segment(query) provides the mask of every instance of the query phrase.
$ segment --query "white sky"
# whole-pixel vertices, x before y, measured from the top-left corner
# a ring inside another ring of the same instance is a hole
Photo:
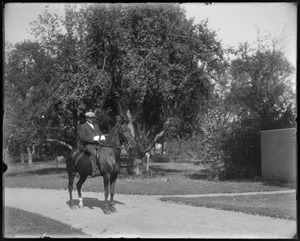
[[[224,46],[230,45],[236,47],[242,42],[248,41],[250,43],[256,40],[257,36],[257,30],[256,26],[263,32],[269,33],[273,36],[278,36],[284,31],[287,43],[286,49],[288,58],[293,65],[296,66],[296,51],[297,23],[297,7],[291,3],[216,3],[212,5],[206,5],[202,3],[189,3],[185,5],[187,12],[187,18],[194,17],[197,23],[208,18],[208,26],[212,29],[216,31],[218,38],[222,42]]]
[[[287,52],[287,56],[291,63],[296,67],[296,51],[297,21],[297,7],[292,3],[216,3],[212,5],[206,5],[203,3],[188,3],[183,5],[186,9],[188,18],[194,17],[196,23],[202,20],[208,19],[208,27],[217,32],[217,38],[222,42],[224,46],[232,46],[237,47],[239,43],[247,41],[251,43],[256,39],[257,35],[256,26],[258,26],[261,31],[265,31],[273,35],[280,35],[284,28],[288,41]],[[5,39],[14,44],[27,39],[34,38],[28,34],[29,22],[37,20],[38,15],[42,13],[46,5],[52,13],[63,14],[63,3],[10,3],[5,5],[4,14],[4,21]]]

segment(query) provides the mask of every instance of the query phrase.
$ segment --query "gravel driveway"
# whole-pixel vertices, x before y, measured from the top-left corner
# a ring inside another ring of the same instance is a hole
[[[117,238],[121,237],[128,238],[237,238],[292,238],[295,234],[297,229],[295,221],[286,220],[245,214],[228,211],[217,210],[208,208],[190,206],[159,201],[160,196],[127,195],[121,194],[115,194],[117,203],[116,206],[118,213],[109,215],[105,215],[102,210],[104,197],[103,193],[83,192],[83,198],[84,208],[72,210],[67,203],[69,196],[67,190],[32,189],[18,188],[4,188],[4,205],[21,209],[43,215],[67,224],[77,228],[81,228],[83,232],[90,235],[94,238]],[[74,191],[74,197],[77,201],[77,193]]]

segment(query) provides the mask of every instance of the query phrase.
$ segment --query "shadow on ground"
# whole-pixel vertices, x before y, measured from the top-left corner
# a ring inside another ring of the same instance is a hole
[[[237,183],[239,182],[246,183],[256,183],[258,182],[265,186],[279,187],[290,188],[296,188],[296,183],[290,182],[284,182],[268,180],[262,180],[260,177],[258,180],[249,178],[250,179],[228,179],[228,181],[233,181]]]
[[[151,166],[150,169],[157,174],[161,174],[165,175],[167,173],[183,173],[184,171],[185,170],[180,170],[167,168],[163,168],[156,166]]]
[[[208,170],[204,169],[199,170],[185,169],[181,169],[181,170],[169,168],[165,168],[158,166],[151,166],[150,169],[150,174],[152,177],[159,176],[173,175],[180,176],[180,175],[183,177],[195,180],[205,180],[210,178],[211,177],[211,173]]]
[[[185,177],[195,180],[205,180],[211,178],[211,174],[208,170],[202,169],[204,170],[201,170],[197,172],[195,172],[191,174],[186,174]]]
[[[101,201],[98,199],[97,198],[83,197],[83,204],[84,208],[86,207],[90,209],[99,208],[103,211],[104,211],[104,207],[105,201]],[[75,206],[75,209],[79,207],[79,201],[78,199],[74,199],[73,202],[73,207],[70,203],[70,201],[67,201],[66,204],[72,209],[74,209]],[[125,205],[124,203],[114,200],[114,204],[118,204]]]
[[[57,167],[59,168],[54,167],[52,168],[46,168],[34,170],[26,170],[14,173],[6,173],[6,176],[9,177],[15,176],[32,175],[40,175],[57,174],[66,173],[66,168]]]
[[[262,184],[266,186],[274,186],[283,187],[296,188],[296,183],[279,182],[270,181],[262,181]]]

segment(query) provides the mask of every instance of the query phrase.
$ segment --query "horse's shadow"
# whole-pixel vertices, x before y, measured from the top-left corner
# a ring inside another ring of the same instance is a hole
[[[99,208],[104,212],[105,210],[104,206],[105,202],[104,200],[102,201],[96,198],[84,197],[83,200],[83,207],[86,207],[90,209]],[[67,201],[66,203],[71,209],[78,208],[79,202],[78,198],[73,200],[73,205],[70,204],[70,201]],[[113,203],[116,204],[120,204],[125,205],[124,203],[114,200]]]

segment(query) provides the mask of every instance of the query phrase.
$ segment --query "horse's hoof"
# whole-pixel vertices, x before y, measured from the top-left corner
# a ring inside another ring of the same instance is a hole
[[[109,209],[105,209],[103,210],[104,214],[109,215],[111,214],[111,211]]]
[[[78,205],[78,206],[81,210],[83,207],[83,205]]]
[[[117,211],[115,207],[114,206],[110,206],[110,211],[113,213],[117,213]]]

